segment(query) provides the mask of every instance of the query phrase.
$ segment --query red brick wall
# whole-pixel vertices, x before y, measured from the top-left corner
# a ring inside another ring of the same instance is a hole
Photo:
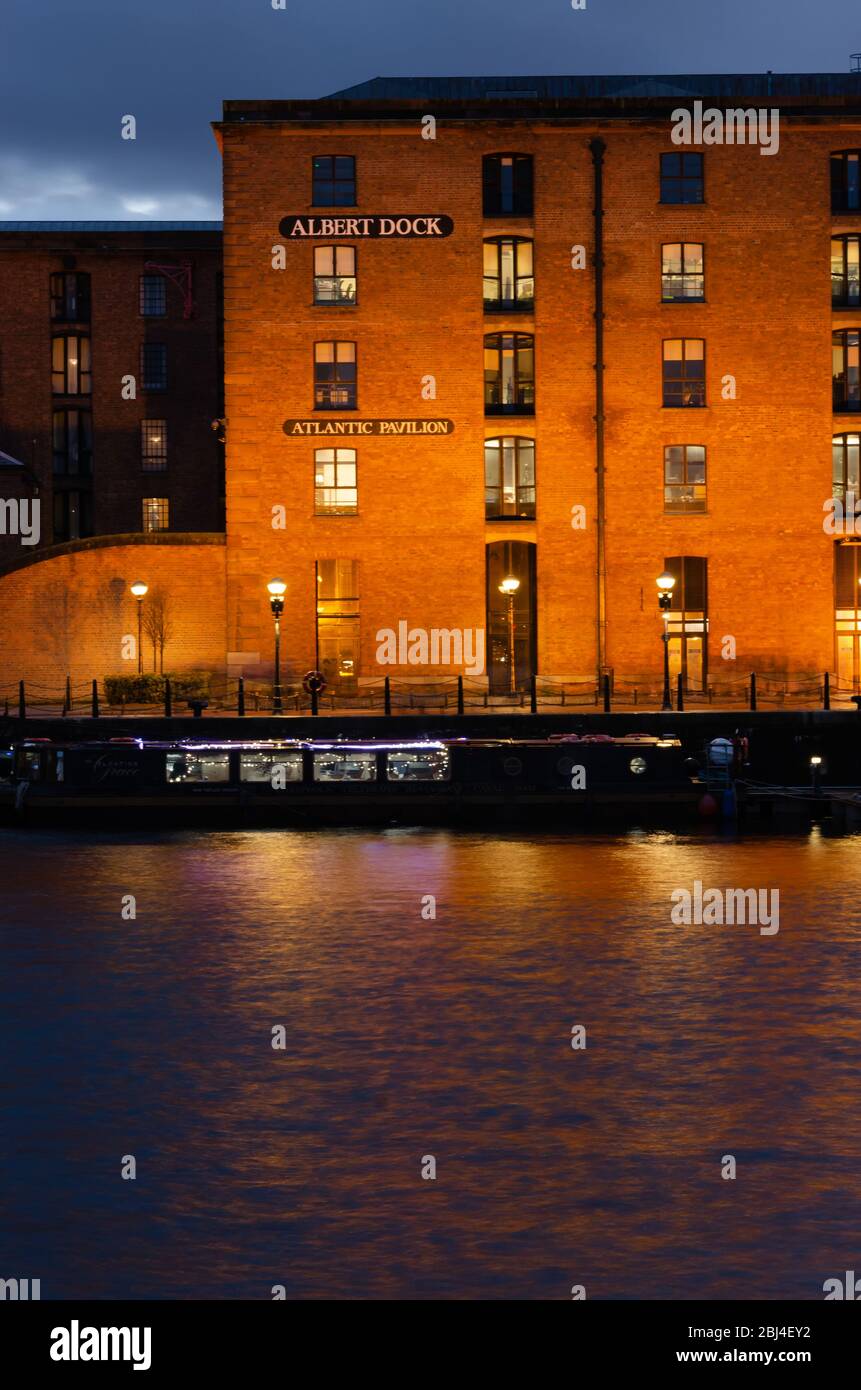
[[[19,679],[60,692],[67,674],[77,683],[112,674],[135,674],[138,662],[122,659],[123,638],[137,633],[137,609],[128,587],[137,580],[162,589],[169,598],[173,634],[165,649],[165,670],[209,670],[223,674],[225,645],[225,550],[221,536],[182,536],[177,543],[161,541],[142,543],[120,537],[113,543],[94,542],[66,545],[46,559],[36,559],[0,576],[0,612],[4,616],[0,648],[0,686],[7,695]],[[144,635],[144,670],[153,670],[152,646]]]

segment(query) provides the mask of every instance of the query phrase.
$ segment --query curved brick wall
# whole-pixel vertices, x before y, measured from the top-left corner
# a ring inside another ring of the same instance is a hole
[[[5,687],[22,678],[34,684],[61,689],[67,673],[75,682],[113,674],[134,674],[137,662],[122,659],[123,636],[137,633],[136,603],[128,589],[137,580],[162,589],[169,597],[173,634],[165,649],[165,669],[225,671],[226,595],[224,535],[169,533],[162,535],[134,535],[93,538],[52,548],[17,562],[0,572],[0,686]],[[153,669],[151,642],[143,635],[144,671]]]

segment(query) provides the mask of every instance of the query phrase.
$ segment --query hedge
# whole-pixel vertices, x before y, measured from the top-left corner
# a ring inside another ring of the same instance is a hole
[[[166,680],[170,679],[172,699],[179,701],[200,698],[207,698],[210,692],[211,672],[192,672],[181,674],[168,673],[161,675],[148,673],[123,676],[105,676],[102,682],[105,700],[110,705],[143,704],[160,704],[164,702]]]

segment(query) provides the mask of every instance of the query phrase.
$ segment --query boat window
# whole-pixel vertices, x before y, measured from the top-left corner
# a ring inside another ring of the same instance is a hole
[[[166,779],[168,783],[213,783],[229,781],[229,755],[225,753],[198,753],[187,751],[166,754]]]
[[[242,753],[240,763],[240,778],[242,782],[267,783],[276,788],[281,782],[301,782],[303,778],[303,757],[301,751],[277,751]]]
[[[416,750],[389,752],[387,759],[387,778],[391,781],[445,781],[450,779],[450,755],[447,749]]]
[[[41,750],[25,748],[19,751],[20,778],[30,781],[36,781],[41,780]]]
[[[355,781],[368,782],[376,780],[376,756],[374,752],[338,750],[314,754],[314,780],[318,782],[332,782]]]
[[[55,780],[58,784],[64,782],[64,750],[61,749],[56,751],[55,758]]]

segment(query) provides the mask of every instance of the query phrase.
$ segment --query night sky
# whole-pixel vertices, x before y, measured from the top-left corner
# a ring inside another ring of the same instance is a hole
[[[288,0],[286,11],[274,11],[270,0],[3,0],[0,28],[0,219],[207,219],[220,217],[220,165],[210,126],[224,99],[318,97],[377,75],[414,75],[849,71],[849,53],[861,49],[861,12],[856,0],[587,0],[587,10],[574,12],[568,0]],[[137,141],[120,140],[120,118],[129,112],[137,118]]]

